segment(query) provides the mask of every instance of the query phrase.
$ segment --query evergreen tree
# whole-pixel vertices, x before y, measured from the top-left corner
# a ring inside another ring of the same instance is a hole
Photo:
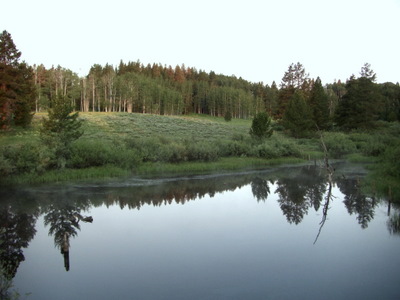
[[[310,93],[310,97],[309,101],[311,109],[313,116],[313,122],[317,125],[319,129],[326,129],[330,123],[329,110],[328,96],[325,92],[320,79],[319,76],[314,83]]]
[[[309,131],[314,128],[312,118],[312,114],[311,110],[309,106],[306,102],[304,97],[301,91],[296,91],[290,100],[286,111],[283,117],[283,124],[286,128],[290,130],[291,134],[295,137],[302,137],[307,135]]]
[[[41,139],[45,145],[54,151],[55,161],[55,166],[59,168],[64,168],[67,160],[70,156],[71,146],[72,142],[78,139],[83,133],[80,129],[83,121],[78,120],[79,112],[72,113],[73,109],[70,103],[70,99],[59,97],[53,102],[53,106],[49,111],[48,118],[42,118]]]
[[[357,78],[353,76],[349,79],[346,85],[346,93],[338,105],[335,115],[335,121],[337,125],[346,130],[357,129],[367,129],[374,126],[374,122],[377,118],[382,105],[382,98],[378,91],[377,85],[374,82],[376,75],[370,69],[368,63],[362,68],[361,77]]]
[[[230,109],[228,108],[225,113],[224,116],[224,120],[228,122],[231,121],[232,117],[232,114]]]
[[[262,112],[260,113],[259,113],[253,118],[252,125],[250,129],[250,135],[254,138],[260,140],[262,140],[269,137],[273,134],[273,131],[271,127],[271,119],[267,112]]]
[[[297,64],[292,63],[288,69],[285,73],[283,77],[280,85],[281,89],[280,89],[278,97],[278,101],[277,118],[282,118],[287,108],[289,101],[297,90],[301,90],[304,94],[308,89],[310,84],[309,74],[305,72],[305,69],[302,64],[298,62]]]
[[[9,127],[14,119],[16,125],[27,126],[30,122],[32,117],[31,110],[33,109],[34,93],[33,71],[24,63],[19,63],[19,59],[22,53],[16,48],[11,36],[7,31],[3,31],[0,35],[0,128],[5,129]]]
[[[24,63],[20,63],[18,67],[18,75],[15,79],[17,86],[17,94],[20,96],[15,99],[14,120],[14,124],[18,126],[27,127],[31,122],[34,112],[33,114],[35,103],[35,95],[36,91],[33,78],[33,69]]]

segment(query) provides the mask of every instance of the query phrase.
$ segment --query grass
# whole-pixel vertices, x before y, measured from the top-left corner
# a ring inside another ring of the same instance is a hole
[[[132,113],[79,113],[80,118],[83,122],[84,135],[72,147],[73,154],[65,170],[52,170],[49,155],[40,143],[39,130],[42,119],[47,113],[36,113],[33,119],[32,125],[27,129],[14,128],[6,132],[0,132],[0,176],[3,184],[36,183],[71,181],[85,179],[115,177],[132,175],[145,176],[170,176],[176,174],[197,174],[266,168],[280,164],[291,164],[309,160],[320,160],[324,155],[318,137],[303,139],[296,139],[289,137],[281,131],[275,131],[271,138],[262,143],[255,143],[249,136],[251,120],[236,119],[226,122],[223,117],[214,117],[206,115],[166,116]],[[324,132],[324,139],[330,153],[330,158],[345,158],[353,162],[377,162],[376,158],[384,152],[387,144],[399,139],[400,127],[398,123],[383,124],[377,132],[354,132],[347,134],[339,132]]]
[[[233,120],[230,122],[225,122],[223,118],[211,117],[203,117],[199,115],[179,116],[165,116],[146,114],[112,113],[80,113],[80,118],[85,122],[83,128],[85,132],[82,138],[87,139],[103,139],[110,140],[132,138],[138,138],[160,136],[170,139],[188,139],[195,138],[199,140],[214,140],[225,139],[235,134],[247,134],[251,124],[251,120]]]

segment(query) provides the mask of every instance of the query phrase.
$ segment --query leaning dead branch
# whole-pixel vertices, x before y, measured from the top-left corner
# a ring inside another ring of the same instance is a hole
[[[322,219],[320,223],[320,227],[317,235],[315,239],[313,244],[315,244],[317,241],[319,237],[323,227],[326,221],[330,202],[333,197],[332,193],[333,181],[333,175],[335,170],[331,164],[329,163],[329,159],[328,150],[324,141],[322,133],[318,128],[318,134],[319,132],[321,144],[324,152],[324,167],[327,173],[328,181],[328,191],[323,208],[323,214]]]

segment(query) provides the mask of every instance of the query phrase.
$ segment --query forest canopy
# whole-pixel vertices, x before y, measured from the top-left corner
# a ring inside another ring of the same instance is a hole
[[[304,66],[299,62],[290,64],[279,85],[274,82],[270,85],[259,82],[250,82],[240,77],[230,76],[208,72],[184,65],[170,66],[155,63],[145,65],[138,61],[120,62],[118,66],[93,64],[86,76],[80,77],[74,72],[61,66],[47,68],[43,65],[28,66],[25,62],[19,62],[21,52],[17,50],[9,33],[5,31],[1,34],[0,45],[0,121],[3,129],[13,124],[25,126],[30,122],[33,113],[50,110],[58,98],[68,99],[74,110],[84,112],[129,112],[165,115],[206,114],[213,116],[250,119],[259,113],[265,112],[275,120],[283,120],[290,132],[297,127],[299,121],[305,129],[315,128],[328,129],[334,126],[347,130],[358,128],[370,128],[376,120],[393,121],[400,120],[400,87],[398,83],[376,83],[376,75],[367,62],[362,68],[358,77],[353,75],[345,82],[340,81],[323,84],[319,78],[311,79]],[[300,106],[302,111],[307,113],[299,113]],[[298,132],[292,132],[297,137]]]

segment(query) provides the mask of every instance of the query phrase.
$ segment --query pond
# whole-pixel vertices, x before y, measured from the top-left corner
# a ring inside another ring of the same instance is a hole
[[[333,186],[329,186],[324,170],[318,166],[282,167],[270,170],[231,174],[162,179],[131,178],[120,181],[96,182],[33,187],[2,191],[0,201],[0,253],[3,278],[11,279],[22,299],[303,299],[400,299],[400,261],[399,208],[382,199],[364,195],[360,188],[360,183],[366,172],[363,166],[337,162]]]

